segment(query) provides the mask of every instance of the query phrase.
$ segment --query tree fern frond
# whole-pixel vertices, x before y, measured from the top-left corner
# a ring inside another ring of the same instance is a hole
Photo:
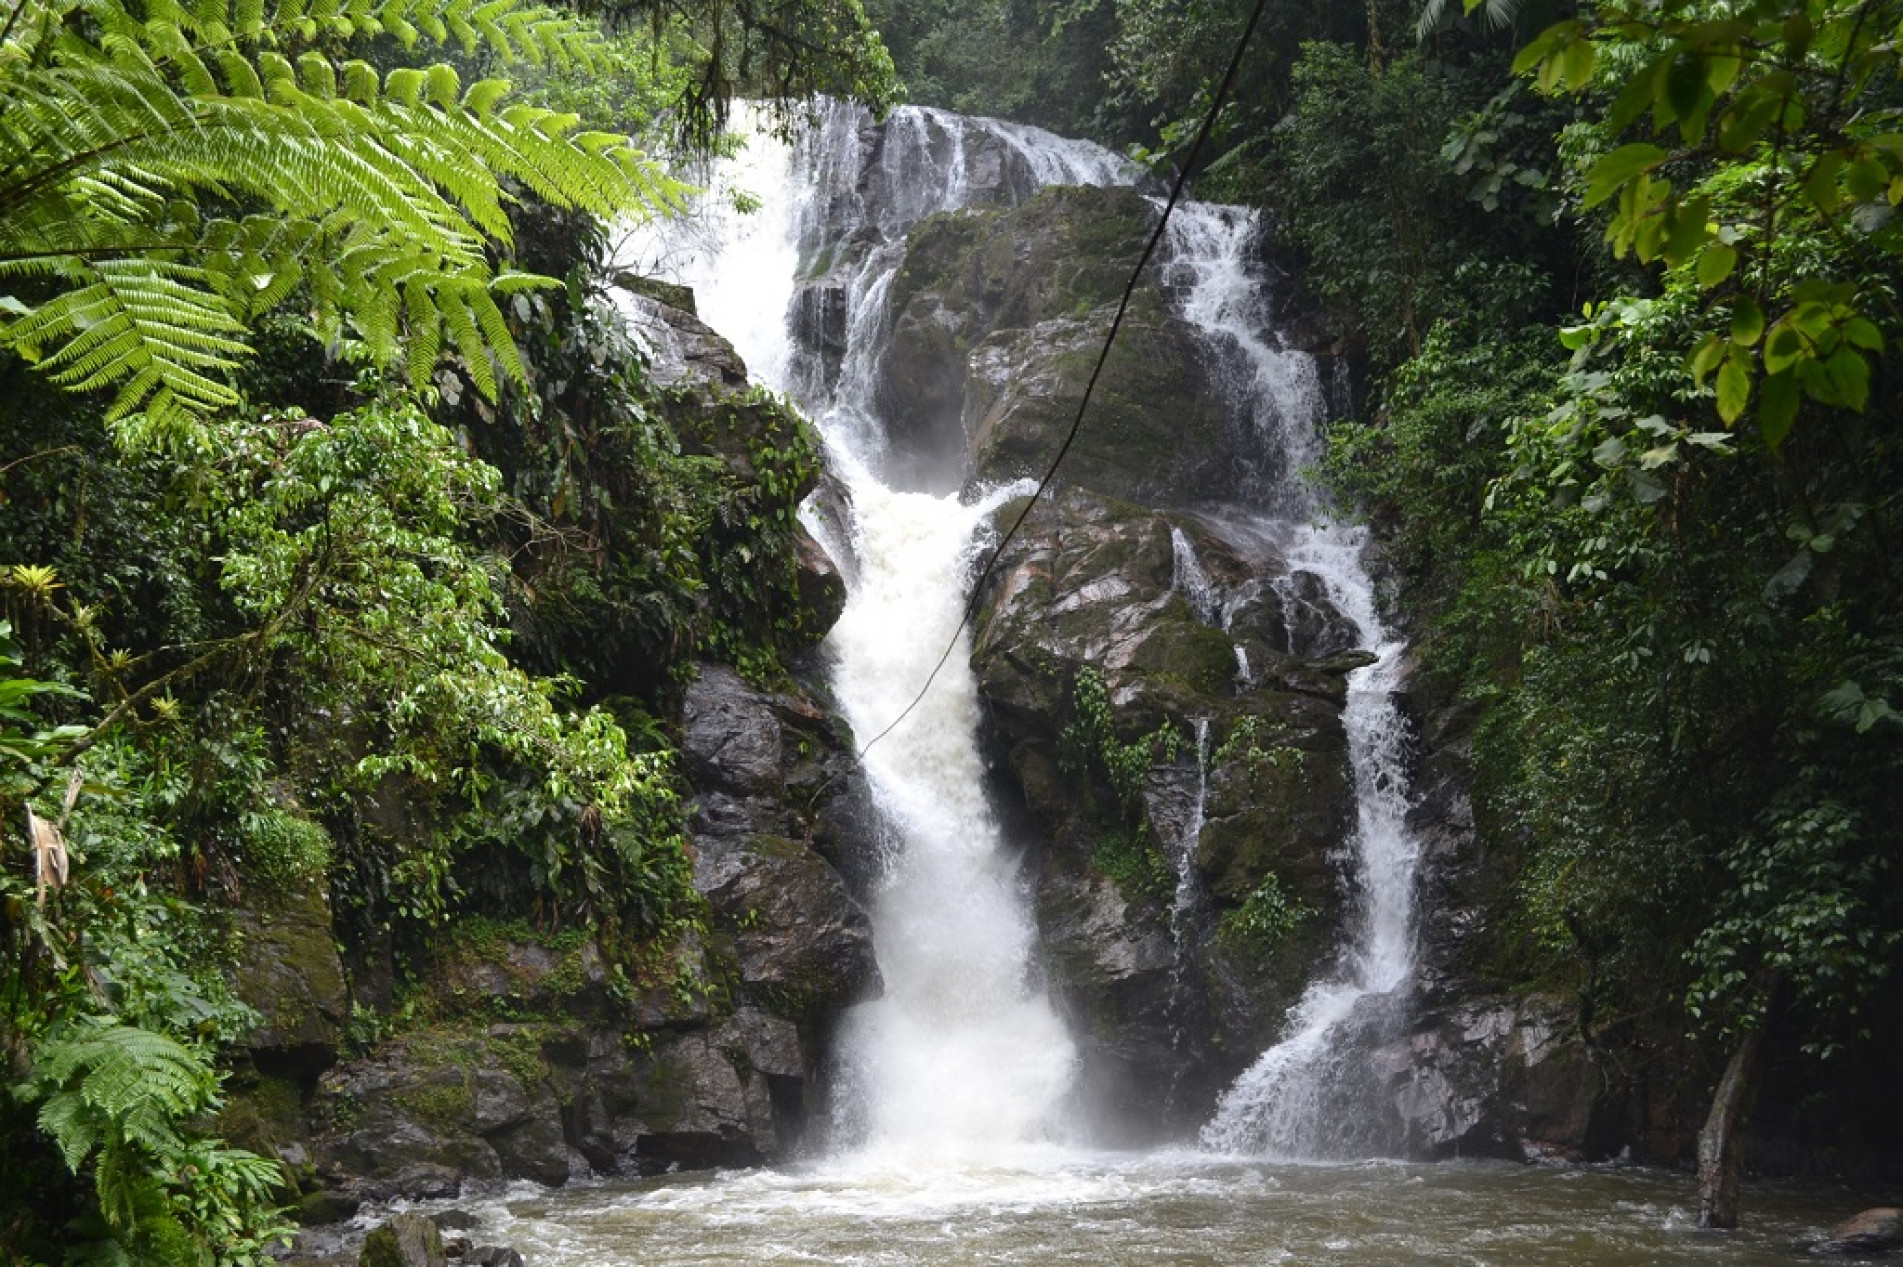
[[[75,1171],[93,1151],[123,1141],[155,1149],[178,1146],[175,1123],[213,1106],[217,1079],[206,1063],[187,1047],[159,1033],[134,1026],[94,1022],[75,1026],[43,1041],[34,1053],[33,1081],[47,1091],[37,1122]]]
[[[509,338],[490,292],[489,243],[509,240],[503,181],[513,181],[556,205],[613,217],[664,201],[667,179],[618,136],[577,132],[573,117],[508,104],[503,80],[464,84],[451,66],[395,71],[382,79],[362,60],[334,61],[317,47],[286,54],[317,31],[479,42],[500,58],[587,57],[598,36],[536,4],[501,0],[148,0],[137,13],[120,0],[77,0],[88,20],[59,25],[44,63],[22,64],[11,36],[0,58],[0,276],[59,278],[61,292],[21,316],[0,320],[0,346],[20,350],[63,386],[120,388],[115,414],[140,406],[181,415],[227,406],[234,397],[221,378],[248,352],[241,322],[308,283],[316,328],[336,334],[348,319],[379,359],[401,361],[401,329],[407,323],[425,374],[447,328],[484,391],[494,391],[492,368],[514,378],[522,372],[512,344],[475,358],[474,342]],[[196,208],[203,199],[267,207],[256,220],[202,222]],[[17,0],[55,12],[63,0]]]
[[[497,394],[497,381],[477,321],[461,292],[452,290],[438,297],[438,303],[447,331],[461,353],[466,369],[479,391],[492,400]]]
[[[414,278],[405,284],[404,291],[409,323],[409,339],[405,352],[409,380],[413,388],[420,391],[427,387],[441,348],[441,318],[422,278]]]

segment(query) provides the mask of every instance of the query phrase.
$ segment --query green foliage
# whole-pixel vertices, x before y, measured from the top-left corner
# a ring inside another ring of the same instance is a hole
[[[1498,101],[1482,106],[1485,83],[1451,75],[1416,53],[1371,65],[1349,46],[1316,43],[1305,46],[1293,70],[1294,102],[1271,136],[1269,200],[1281,234],[1300,249],[1308,264],[1307,283],[1341,321],[1363,338],[1373,363],[1386,367],[1418,353],[1435,322],[1468,318],[1487,326],[1515,326],[1540,313],[1546,282],[1542,271],[1517,249],[1502,250],[1500,225],[1476,225],[1468,196],[1499,199],[1479,168],[1506,181],[1503,133],[1519,140],[1537,126],[1517,113],[1510,125]],[[1544,232],[1530,215],[1510,236]],[[1463,118],[1466,130],[1450,141],[1450,133]]]
[[[1108,48],[1116,34],[1118,6],[1108,0],[985,0],[978,4],[935,0],[892,0],[874,7],[875,18],[891,51],[909,100],[973,114],[1009,117],[1075,136],[1095,132],[1104,91],[1102,79],[1109,66]]]
[[[1286,744],[1263,746],[1264,732],[1268,729],[1261,718],[1251,715],[1240,718],[1208,760],[1211,771],[1233,763],[1240,763],[1252,769],[1262,766],[1280,770],[1285,768],[1298,772],[1304,767],[1307,755],[1303,750]]]
[[[0,776],[10,779],[18,776],[21,767],[31,767],[58,756],[64,745],[84,732],[76,726],[47,728],[29,706],[36,697],[55,695],[84,698],[81,694],[59,683],[36,680],[19,673],[22,663],[10,623],[0,619],[0,756],[7,764]]]
[[[1542,149],[1514,97],[1502,92],[1453,127],[1439,156],[1469,178],[1495,244],[1466,239],[1454,257],[1493,254],[1496,275],[1535,278],[1562,262],[1535,230],[1545,192],[1516,174],[1540,171],[1605,238],[1571,270],[1580,314],[1562,323],[1538,306],[1429,294],[1434,326],[1411,357],[1372,341],[1375,412],[1332,428],[1327,474],[1388,529],[1397,577],[1422,612],[1423,689],[1473,710],[1477,818],[1495,866],[1512,877],[1490,896],[1489,955],[1578,992],[1584,1026],[1634,1045],[1678,1042],[1685,1010],[1714,1032],[1769,1026],[1785,1041],[1825,1054],[1861,1028],[1860,1011],[1894,966],[1903,914],[1886,890],[1887,856],[1867,826],[1897,813],[1898,593],[1894,403],[1880,362],[1895,338],[1898,267],[1875,143],[1899,105],[1886,37],[1901,15],[1882,4],[1755,3],[1731,7],[1673,1],[1597,8],[1535,40],[1519,61],[1544,90],[1578,97],[1578,118]],[[1362,72],[1336,67],[1346,95]]]
[[[1177,882],[1169,866],[1154,846],[1147,831],[1108,832],[1099,837],[1092,850],[1090,859],[1092,867],[1113,881],[1127,897],[1140,897],[1159,902],[1170,902]]]
[[[60,1027],[35,1048],[32,1078],[16,1093],[29,1103],[38,1102],[37,1122],[73,1176],[89,1178],[96,1205],[81,1226],[135,1261],[251,1267],[273,1261],[268,1249],[289,1239],[291,1228],[271,1201],[284,1180],[279,1166],[253,1154],[187,1135],[186,1123],[217,1106],[218,1078],[202,1055],[156,1031],[94,1019]]]
[[[426,384],[447,340],[485,392],[523,371],[496,301],[547,281],[493,269],[487,249],[508,239],[504,181],[556,204],[611,218],[661,204],[676,189],[617,133],[576,132],[576,117],[504,101],[510,85],[493,78],[464,86],[450,64],[379,72],[363,59],[338,60],[330,50],[347,41],[387,35],[403,45],[454,40],[503,59],[587,65],[597,48],[587,29],[539,7],[462,0],[434,9],[399,0],[381,3],[156,5],[142,11],[111,1],[17,0],[7,9],[0,77],[0,277],[18,288],[0,299],[0,343],[70,390],[116,389],[108,416],[163,435],[239,402],[227,376],[250,351],[245,323],[297,294],[307,299],[312,333],[328,344],[351,334],[378,363],[407,363],[413,384]]]
[[[1870,401],[1872,360],[1890,341],[1878,313],[1893,314],[1893,290],[1877,271],[1893,271],[1901,247],[1888,222],[1903,191],[1903,136],[1895,132],[1896,7],[1871,0],[1764,0],[1724,10],[1686,0],[1660,4],[1602,6],[1590,18],[1555,24],[1526,46],[1515,63],[1547,92],[1602,93],[1608,98],[1583,175],[1583,206],[1607,208],[1605,235],[1615,254],[1668,267],[1668,286],[1686,293],[1692,319],[1681,344],[1697,384],[1713,379],[1715,412],[1728,428],[1751,410],[1764,445],[1776,451],[1807,409],[1863,411]],[[1603,150],[1643,122],[1663,145],[1638,140]]]
[[[1766,811],[1758,825],[1721,854],[1726,879],[1713,921],[1699,936],[1689,954],[1699,975],[1690,988],[1689,1007],[1694,1018],[1710,1017],[1731,1030],[1763,1027],[1774,998],[1788,994],[1813,1013],[1806,1049],[1827,1057],[1848,1036],[1869,1037],[1861,1015],[1866,1002],[1888,975],[1903,931],[1885,916],[1883,894],[1890,868],[1889,852],[1860,838],[1865,830],[1855,814],[1831,800],[1807,804],[1793,796]]]
[[[1179,751],[1180,737],[1168,724],[1128,742],[1116,738],[1115,722],[1105,680],[1099,671],[1089,666],[1078,669],[1072,686],[1070,717],[1059,736],[1059,766],[1074,777],[1086,780],[1099,775],[1106,780],[1122,817],[1133,822],[1141,815],[1143,786],[1151,766],[1159,760],[1173,760]]]
[[[1261,880],[1241,905],[1225,912],[1218,924],[1217,937],[1225,946],[1259,955],[1272,952],[1304,923],[1315,915],[1313,909],[1289,895],[1276,875],[1270,873]]]
[[[738,6],[692,0],[593,0],[578,7],[602,14],[618,25],[644,20],[655,34],[675,37],[681,46],[676,56],[690,71],[678,80],[669,108],[677,139],[684,149],[705,152],[715,147],[726,125],[730,101],[738,95],[768,101],[787,119],[816,97],[826,96],[857,101],[881,114],[897,101],[900,87],[891,58],[859,0],[770,0]]]

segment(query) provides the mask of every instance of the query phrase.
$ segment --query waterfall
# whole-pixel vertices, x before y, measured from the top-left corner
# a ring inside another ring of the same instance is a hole
[[[1283,1039],[1262,1055],[1222,1097],[1202,1141],[1223,1151],[1314,1157],[1355,1152],[1370,1145],[1368,1124],[1353,1120],[1355,1089],[1364,1082],[1366,1046],[1355,1017],[1364,1002],[1404,986],[1412,971],[1414,882],[1420,847],[1405,825],[1409,803],[1404,761],[1406,727],[1395,703],[1403,645],[1386,632],[1377,612],[1371,579],[1361,561],[1366,531],[1333,522],[1302,474],[1318,455],[1321,392],[1313,358],[1279,348],[1269,337],[1270,318],[1250,252],[1257,228],[1252,212],[1191,204],[1172,217],[1170,275],[1181,290],[1180,309],[1231,362],[1236,399],[1275,465],[1253,494],[1292,574],[1308,573],[1319,580],[1333,606],[1353,626],[1357,647],[1378,658],[1350,675],[1344,717],[1357,811],[1353,850],[1360,901],[1352,924],[1350,945],[1338,968],[1315,982],[1291,1012]]]
[[[1226,625],[1220,595],[1197,556],[1193,544],[1180,527],[1172,526],[1171,531],[1173,573],[1172,588],[1183,595],[1201,622],[1218,627]]]
[[[857,110],[827,105],[790,148],[755,136],[741,159],[717,172],[703,234],[720,252],[670,237],[635,239],[622,257],[660,261],[698,293],[703,318],[733,340],[759,380],[791,395],[815,418],[853,506],[849,603],[829,641],[835,695],[862,743],[898,720],[952,636],[989,515],[1010,489],[960,501],[941,471],[927,478],[888,448],[871,372],[886,339],[886,298],[911,225],[938,211],[1021,200],[1043,184],[1131,182],[1135,172],[1113,153],[1026,127],[904,107],[875,135]],[[985,799],[975,729],[978,695],[962,637],[927,695],[866,758],[877,802],[898,843],[872,914],[886,996],[855,1009],[842,1030],[842,1101],[852,1137],[881,1155],[973,1157],[1060,1136],[1076,1050],[1036,977],[1036,934],[1011,847]],[[1245,442],[1237,457],[1249,534],[1272,540],[1291,571],[1307,572],[1377,662],[1350,675],[1345,719],[1358,811],[1353,853],[1359,903],[1344,956],[1290,1012],[1285,1035],[1227,1091],[1202,1138],[1212,1148],[1314,1157],[1352,1149],[1337,1120],[1362,1053],[1350,1031],[1364,1001],[1397,990],[1411,975],[1415,843],[1405,828],[1404,726],[1393,702],[1402,647],[1382,629],[1361,555],[1364,533],[1334,522],[1303,476],[1317,458],[1321,385],[1314,358],[1277,343],[1256,247],[1260,229],[1253,211],[1185,203],[1172,214],[1161,282],[1219,362]],[[1223,598],[1180,531],[1173,534],[1176,585],[1208,624],[1224,622]],[[723,181],[748,191],[761,210],[738,221],[721,208]],[[832,346],[833,359],[796,355],[787,320],[807,323],[807,343]],[[1194,896],[1194,834],[1181,843],[1178,899]],[[1198,818],[1206,774],[1199,730]],[[1238,677],[1251,680],[1246,653],[1237,647]]]
[[[846,609],[828,640],[837,704],[862,744],[892,727],[864,758],[876,803],[896,842],[873,912],[875,946],[885,986],[883,998],[853,1009],[842,1028],[838,1097],[844,1129],[870,1152],[891,1159],[976,1158],[1062,1136],[1062,1107],[1075,1073],[1076,1049],[1035,975],[1036,932],[1011,849],[986,798],[977,741],[978,691],[962,634],[924,698],[900,720],[957,630],[984,527],[1000,502],[1026,489],[998,488],[973,498],[896,487],[872,388],[872,369],[884,338],[885,293],[902,257],[905,232],[921,218],[983,199],[1022,198],[1043,184],[1123,179],[1129,164],[1106,150],[1027,128],[908,107],[894,111],[875,152],[866,151],[859,111],[828,105],[789,149],[753,131],[743,158],[713,174],[757,198],[760,210],[738,223],[719,205],[708,208],[708,235],[726,250],[665,251],[656,239],[633,242],[622,254],[666,260],[673,277],[694,287],[704,319],[732,340],[759,380],[791,394],[816,421],[853,507],[850,552],[855,562]],[[822,281],[843,294],[843,349],[835,375],[795,357],[786,316],[803,308],[798,286]],[[850,238],[863,248],[844,265],[834,257]]]

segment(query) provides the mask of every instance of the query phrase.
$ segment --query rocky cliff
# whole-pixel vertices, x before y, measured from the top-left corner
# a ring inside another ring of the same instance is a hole
[[[522,1178],[557,1186],[580,1174],[645,1173],[677,1166],[756,1164],[796,1153],[820,1099],[821,1072],[839,1012],[880,989],[862,897],[881,848],[866,791],[842,728],[795,682],[761,690],[724,665],[700,664],[684,687],[677,724],[696,910],[635,956],[597,942],[594,928],[460,917],[403,965],[406,985],[393,992],[389,947],[349,944],[321,890],[252,893],[234,918],[246,951],[231,974],[236,993],[262,1016],[240,1059],[223,1125],[230,1136],[289,1163],[307,1220],[337,1218],[364,1200],[452,1196],[468,1183]],[[675,427],[745,478],[754,441],[745,370],[729,346],[686,310],[652,296],[635,302],[651,348],[651,373],[681,414]],[[799,590],[814,639],[838,616],[843,584],[823,549],[801,534]],[[400,832],[408,811],[391,805],[388,825]]]

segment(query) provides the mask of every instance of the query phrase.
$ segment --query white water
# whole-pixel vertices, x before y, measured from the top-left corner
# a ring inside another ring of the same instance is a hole
[[[1337,970],[1317,980],[1291,1012],[1284,1036],[1225,1093],[1202,1135],[1204,1145],[1223,1152],[1310,1158],[1356,1152],[1357,1124],[1340,1120],[1366,1048],[1351,1040],[1349,1020],[1362,1000],[1404,987],[1412,973],[1414,885],[1420,846],[1407,829],[1408,793],[1403,758],[1407,727],[1394,703],[1404,646],[1385,631],[1375,605],[1372,581],[1361,561],[1366,531],[1331,521],[1303,476],[1318,455],[1321,393],[1313,358],[1280,349],[1266,337],[1269,314],[1248,251],[1257,231],[1252,212],[1191,204],[1171,218],[1172,274],[1187,289],[1182,312],[1245,367],[1234,379],[1257,436],[1281,459],[1275,479],[1253,496],[1266,512],[1249,526],[1279,540],[1289,573],[1308,572],[1321,580],[1333,605],[1354,626],[1357,647],[1378,657],[1375,663],[1351,673],[1344,719],[1358,816],[1353,848],[1360,894],[1350,945]],[[1177,585],[1209,586],[1188,542],[1177,533]]]
[[[704,319],[732,339],[760,381],[794,394],[815,418],[852,496],[856,569],[846,613],[830,640],[839,702],[862,742],[886,730],[925,680],[956,626],[978,531],[995,496],[966,507],[953,497],[896,491],[882,478],[890,464],[869,386],[887,321],[884,300],[910,224],[1006,184],[1123,182],[1133,174],[1114,154],[1030,129],[910,108],[894,113],[875,170],[864,171],[857,113],[834,108],[804,134],[798,153],[756,138],[727,178],[763,201],[761,212],[740,222],[715,217],[709,237],[725,245],[668,260],[676,278],[694,286]],[[987,1156],[1061,1137],[1075,1050],[1034,976],[1035,934],[1008,846],[984,800],[974,733],[976,690],[961,639],[928,695],[867,758],[878,799],[900,841],[873,919],[886,997],[856,1010],[844,1030],[844,1121],[863,1149],[896,1161]],[[1343,1042],[1345,1022],[1361,1000],[1403,986],[1411,973],[1413,872],[1418,849],[1407,834],[1402,723],[1392,703],[1401,650],[1382,630],[1361,558],[1362,533],[1325,521],[1301,473],[1315,460],[1321,395],[1314,359],[1275,344],[1254,249],[1254,212],[1188,203],[1172,214],[1165,278],[1184,313],[1231,364],[1230,391],[1258,445],[1247,530],[1273,538],[1291,567],[1314,573],[1378,662],[1351,675],[1345,720],[1358,803],[1354,851],[1361,899],[1350,948],[1291,1013],[1285,1036],[1226,1093],[1203,1141],[1219,1151],[1308,1157],[1339,1152],[1338,1085],[1360,1053]],[[785,318],[798,273],[836,270],[829,246],[857,233],[874,243],[846,281],[847,346],[836,383],[794,354]],[[1177,582],[1206,621],[1221,622],[1222,600],[1180,532],[1175,535]],[[862,181],[885,186],[888,198],[869,216],[855,193]]]
[[[876,803],[898,841],[872,915],[885,995],[852,1011],[841,1031],[840,1128],[863,1156],[901,1167],[954,1161],[966,1164],[1048,1144],[1067,1133],[1061,1111],[1075,1073],[1076,1050],[1035,976],[1036,933],[1010,848],[987,801],[976,739],[977,691],[963,634],[921,700],[900,720],[957,630],[981,527],[1001,500],[1026,490],[1004,488],[973,500],[891,488],[882,476],[887,459],[871,395],[871,368],[885,328],[884,295],[899,261],[905,230],[925,215],[966,205],[974,196],[970,162],[1015,163],[1027,184],[1118,179],[1128,165],[1102,148],[1022,128],[910,108],[894,112],[875,172],[862,171],[858,112],[833,108],[804,134],[798,152],[755,134],[741,159],[721,175],[760,200],[760,211],[740,224],[717,209],[709,227],[722,248],[688,253],[635,244],[695,290],[703,319],[731,338],[759,381],[793,394],[817,421],[855,512],[849,551],[856,564],[845,611],[828,640],[837,702],[862,745],[891,728],[865,755]],[[836,385],[796,361],[786,319],[798,271],[829,262],[830,246],[862,230],[880,239],[847,280],[847,346]],[[892,195],[870,216],[853,192],[868,175],[885,183]],[[970,143],[981,126],[989,146]]]
[[[978,701],[966,638],[961,634],[951,656],[915,710],[867,752],[866,764],[878,804],[901,840],[875,911],[875,935],[886,996],[852,1011],[843,1038],[847,1099],[861,1111],[868,1148],[900,1160],[982,1157],[1000,1148],[1047,1139],[1072,1076],[1075,1049],[1046,997],[1028,981],[1036,934],[1018,885],[1015,865],[987,801],[976,739]],[[858,516],[859,581],[829,642],[836,659],[834,687],[845,716],[863,743],[890,726],[930,674],[960,620],[973,535],[1002,497],[963,506],[953,497],[889,491],[860,470],[849,477]]]

